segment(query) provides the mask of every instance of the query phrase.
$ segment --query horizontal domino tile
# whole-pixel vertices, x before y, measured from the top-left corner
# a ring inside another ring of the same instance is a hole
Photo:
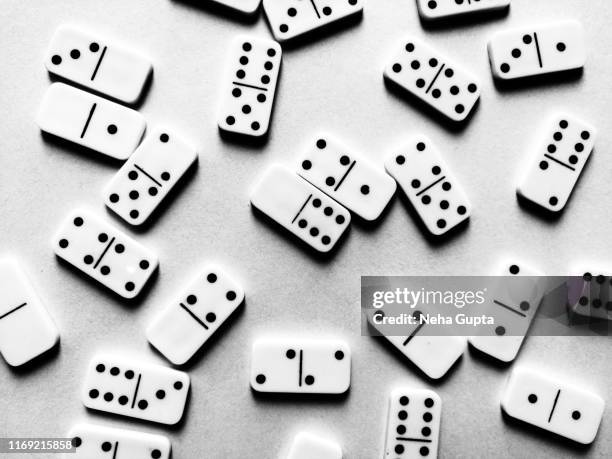
[[[467,0],[463,1],[453,0],[417,0],[417,4],[420,16],[425,19],[430,20],[442,19],[452,17],[497,10],[507,9],[512,0]]]
[[[264,174],[253,190],[250,197],[251,204],[319,252],[330,252],[350,224],[351,217],[349,212],[319,190],[297,175],[286,168],[278,165],[273,165]]]
[[[210,265],[205,267],[181,294],[170,305],[157,315],[147,329],[146,334],[148,341],[171,362],[177,365],[181,365],[187,362],[206,342],[240,305],[244,300],[244,289],[218,266]]]
[[[38,295],[18,263],[11,259],[0,259],[0,353],[10,366],[21,366],[54,347],[59,342],[59,333],[57,328]]]
[[[488,44],[488,53],[493,74],[496,78],[507,80],[581,68],[586,64],[586,46],[583,27],[579,22],[573,20],[541,25],[525,26],[500,32],[494,35]]]
[[[190,382],[188,374],[164,366],[144,363],[139,359],[128,359],[117,355],[105,354],[98,354],[92,359],[86,374],[81,397],[83,403],[87,408],[169,425],[173,425],[179,422],[183,415],[186,403]]]
[[[197,157],[197,151],[172,130],[164,128],[158,128],[148,135],[104,189],[103,193],[106,206],[115,212],[128,223],[136,226],[144,223],[178,182]]]
[[[547,375],[528,369],[519,367],[514,369],[510,377],[501,401],[502,408],[507,415],[582,444],[593,443],[603,415],[605,402],[600,396],[575,386],[566,383],[561,379],[554,379]]]
[[[77,209],[69,214],[52,240],[52,245],[57,256],[63,259],[94,279],[124,298],[131,299],[138,295],[157,268],[159,263],[157,255],[118,229],[86,209]]]
[[[532,277],[545,275],[544,274],[522,263],[518,264],[503,262],[498,270],[498,276],[504,276],[487,296],[490,300],[481,306],[477,311],[485,315],[495,317],[495,325],[484,330],[485,325],[480,328],[482,335],[469,337],[470,344],[479,350],[503,362],[510,362],[515,359],[538,310],[544,293],[543,286],[536,283]],[[529,278],[520,283],[507,280],[506,276],[527,276]],[[508,329],[509,322],[513,327]]]
[[[280,42],[287,41],[333,23],[354,15],[363,13],[363,0],[312,0],[308,1],[296,0],[263,0],[263,7],[272,32],[276,40]]]
[[[338,444],[331,440],[306,432],[299,432],[296,436],[293,442],[287,459],[342,459],[342,449]]]
[[[408,37],[402,43],[388,63],[384,70],[384,77],[418,98],[454,122],[462,122],[466,120],[474,108],[480,96],[480,82],[478,78],[423,41],[414,37]]]
[[[119,160],[125,160],[132,154],[138,145],[144,133],[146,125],[145,119],[139,112],[84,91],[75,88],[62,83],[53,83],[47,90],[41,103],[36,120],[41,130],[48,133]]]
[[[544,124],[541,139],[530,153],[532,159],[528,163],[528,168],[517,188],[517,194],[551,212],[559,212],[564,209],[571,195],[592,152],[597,136],[597,130],[591,125],[567,113],[561,113],[553,116]]]
[[[386,174],[382,168],[377,168],[370,162],[354,152],[349,150],[338,140],[327,134],[321,134],[311,144],[307,151],[300,158],[296,167],[299,175],[328,195],[367,221],[373,221],[379,218],[396,191],[396,182]]]
[[[151,434],[133,430],[121,429],[82,423],[74,426],[67,435],[71,440],[76,453],[68,453],[63,455],[64,459],[166,459],[170,458],[171,445],[167,437],[161,435]]]
[[[258,392],[313,393],[340,394],[347,391],[350,385],[351,361],[351,350],[345,342],[339,340],[261,338],[253,342],[251,364],[251,373],[250,382],[253,389]]]
[[[128,103],[135,103],[141,95],[144,86],[152,71],[151,61],[145,57],[120,45],[114,44],[104,38],[70,25],[61,25],[56,31],[51,41],[45,60],[45,65],[48,71],[82,86],[110,97]]]
[[[398,388],[392,391],[389,399],[384,458],[403,459],[421,457],[436,458],[438,452],[442,402],[440,398],[435,392],[425,389]]]
[[[413,138],[401,152],[390,155],[385,161],[385,169],[394,178],[405,193],[421,218],[429,232],[437,236],[441,236],[466,220],[471,216],[471,205],[462,187],[442,157],[439,151],[426,136],[418,136]],[[438,195],[442,191],[443,200],[438,201]],[[442,202],[446,202],[446,208],[442,208]]]

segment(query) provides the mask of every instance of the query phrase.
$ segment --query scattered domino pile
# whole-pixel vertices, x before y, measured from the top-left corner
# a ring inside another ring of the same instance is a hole
[[[44,62],[47,70],[63,80],[49,85],[36,119],[41,131],[124,163],[102,192],[102,202],[129,226],[148,224],[166,196],[197,162],[198,151],[169,126],[146,130],[146,119],[130,106],[143,98],[154,67],[149,59],[121,45],[73,26],[60,26],[52,39]],[[417,134],[400,150],[392,152],[378,165],[330,134],[314,132],[291,165],[272,164],[253,187],[250,204],[315,251],[331,254],[354,218],[370,222],[380,220],[399,186],[420,219],[424,232],[437,238],[462,230],[474,210],[464,190],[431,139]],[[282,43],[310,36],[321,28],[363,15],[363,0],[263,0],[263,9],[275,40],[241,34],[228,46],[227,87],[221,88],[218,124],[220,132],[239,142],[268,135],[281,67]],[[173,426],[181,420],[191,391],[201,390],[185,371],[103,352],[96,354],[84,374],[81,402],[89,409]],[[127,301],[140,296],[160,263],[158,255],[89,209],[77,208],[66,217],[51,241],[56,255]],[[183,365],[195,358],[209,339],[243,303],[246,295],[239,281],[222,267],[206,264],[142,332],[151,345],[173,365]],[[260,393],[344,394],[351,385],[351,348],[343,340],[264,335],[252,343],[250,387]],[[544,292],[527,288],[518,292],[496,291],[493,303],[483,305],[483,311],[499,318],[491,336],[455,337],[428,337],[419,324],[406,335],[385,337],[431,381],[444,377],[470,344],[479,351],[505,363],[516,359]],[[582,444],[594,442],[604,411],[604,400],[596,394],[567,383],[561,375],[545,375],[524,367],[514,368],[500,403],[506,415]],[[387,82],[454,123],[467,123],[481,96],[480,79],[423,40],[407,37],[393,52],[383,73]],[[542,141],[530,155],[532,163],[516,188],[517,194],[547,212],[562,212],[595,145],[596,128],[570,114],[555,114],[543,128]],[[500,32],[492,37],[487,47],[493,76],[500,80],[514,80],[579,69],[585,65],[586,51],[582,26],[573,20]],[[8,259],[0,261],[0,353],[10,366],[22,366],[58,345],[60,333],[17,261]],[[384,452],[384,458],[437,457],[443,402],[433,390],[403,386],[390,393]],[[70,430],[77,458],[170,458],[171,444],[165,436],[79,423]],[[509,8],[510,0],[468,1],[416,0],[422,20],[433,21]],[[342,448],[336,441],[301,431],[290,446],[289,459],[342,459]],[[574,314],[611,320],[612,308],[588,297],[593,290],[586,287],[570,309]],[[261,0],[213,0],[243,14],[255,14]],[[498,270],[501,275],[538,276],[539,270],[505,261]],[[573,273],[600,284],[598,276],[581,267]]]

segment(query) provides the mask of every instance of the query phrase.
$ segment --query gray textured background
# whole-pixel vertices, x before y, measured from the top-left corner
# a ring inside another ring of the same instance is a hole
[[[610,163],[607,147],[611,142],[609,76],[612,72],[610,15],[612,4],[605,0],[514,0],[509,16],[453,28],[426,31],[420,24],[413,0],[369,0],[362,23],[285,53],[269,142],[261,149],[224,142],[218,135],[215,119],[228,43],[238,32],[270,37],[264,17],[247,24],[206,8],[173,0],[41,1],[3,0],[0,33],[0,110],[3,116],[0,125],[0,254],[19,256],[62,332],[61,352],[28,372],[16,372],[0,363],[0,434],[14,436],[61,436],[78,419],[169,434],[177,458],[283,458],[294,433],[304,427],[336,437],[349,459],[381,457],[388,391],[398,384],[430,387],[410,365],[373,338],[359,336],[359,276],[381,274],[485,274],[501,255],[515,256],[551,274],[565,274],[575,260],[604,262],[610,255]],[[171,124],[199,146],[200,166],[176,198],[150,229],[136,237],[159,252],[162,271],[140,304],[128,306],[57,263],[48,241],[60,222],[75,205],[84,204],[106,215],[99,192],[118,166],[43,140],[33,120],[49,79],[41,61],[54,29],[63,22],[78,23],[132,44],[153,58],[156,74],[142,110],[150,124]],[[435,141],[462,182],[475,208],[469,229],[447,243],[436,247],[425,240],[400,200],[395,200],[382,223],[373,229],[354,225],[340,251],[327,263],[316,259],[251,214],[247,190],[270,162],[290,162],[322,127],[378,162],[414,133],[426,133]],[[248,296],[244,310],[190,367],[192,393],[184,424],[174,430],[85,411],[78,396],[86,364],[97,349],[117,349],[165,363],[146,343],[143,328],[206,260],[225,264],[242,281]],[[597,440],[590,449],[580,450],[502,420],[499,407],[500,392],[509,373],[467,353],[449,378],[435,387],[444,402],[440,452],[443,457],[609,457],[612,443],[610,408],[606,410]],[[352,345],[354,366],[351,394],[341,399],[256,399],[248,387],[249,346],[254,336],[276,330],[343,337]],[[551,223],[518,207],[513,190],[541,118],[557,108],[566,108],[600,128],[596,149],[563,218]],[[410,33],[424,38],[474,71],[482,80],[482,100],[466,130],[454,133],[384,88],[381,70],[401,38]],[[498,91],[492,82],[485,46],[493,31],[542,19],[578,18],[585,24],[590,52],[583,78],[511,91]],[[612,370],[608,339],[534,337],[527,341],[517,360],[565,376],[611,400]]]

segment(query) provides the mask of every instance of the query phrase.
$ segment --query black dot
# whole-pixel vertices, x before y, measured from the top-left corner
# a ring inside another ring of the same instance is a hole
[[[216,314],[215,314],[211,312],[207,314],[206,317],[205,316],[207,322],[212,323],[216,321]]]
[[[514,275],[518,274],[520,270],[519,266],[517,265],[511,265],[509,269],[509,272]]]
[[[396,163],[400,165],[403,165],[405,162],[405,157],[401,155],[400,155],[396,157]]]
[[[300,219],[298,223],[298,226],[301,228],[305,228],[307,225],[307,221],[303,219]]]
[[[448,209],[449,205],[449,202],[445,200],[441,200],[443,201],[440,201],[440,208],[444,210]]]
[[[99,395],[99,391],[95,389],[93,389],[89,391],[89,397],[93,399],[96,399]]]
[[[400,420],[404,420],[407,419],[408,415],[407,411],[403,410],[400,410],[398,413],[398,417]]]
[[[151,455],[152,459],[157,459],[161,458],[161,454],[160,450],[154,449],[151,453]]]
[[[88,265],[92,264],[94,260],[92,255],[86,255],[84,258],[84,263]]]
[[[291,17],[295,17],[297,13],[296,9],[294,8],[290,8],[287,10],[287,14]]]
[[[110,371],[110,373],[112,376],[116,376],[120,374],[120,371],[118,367],[112,367]]]
[[[431,203],[431,197],[428,195],[424,195],[421,199],[421,200],[423,204],[427,205]]]
[[[559,126],[563,129],[566,129],[568,126],[568,122],[566,120],[562,120],[559,122]]]
[[[171,177],[169,172],[165,171],[166,172],[162,172],[161,177],[161,178],[163,181],[167,181],[170,180],[170,176]]]
[[[521,51],[518,49],[516,48],[512,50],[512,53],[511,53],[514,58],[519,58],[521,55]]]
[[[173,386],[175,390],[181,390],[183,387],[183,383],[180,381],[176,381]]]
[[[241,90],[238,88],[234,88],[232,91],[232,95],[237,98],[238,96],[239,98],[242,94]]]
[[[125,375],[126,379],[130,380],[133,379],[134,375],[134,372],[131,370],[127,370],[125,373]]]
[[[310,375],[309,375],[305,377],[305,382],[307,385],[311,385],[313,384],[315,380],[314,376]]]
[[[209,273],[207,276],[207,281],[210,283],[215,283],[217,280],[217,275],[213,273]]]
[[[169,138],[168,134],[164,133],[163,132],[160,136],[160,141],[163,143],[167,143],[169,139]]]
[[[416,147],[418,151],[424,151],[426,147],[425,143],[424,142],[421,142],[417,143]]]
[[[549,200],[550,205],[555,206],[558,204],[558,198],[553,196]]]
[[[452,78],[454,74],[454,71],[452,69],[448,68],[445,71],[445,76],[449,78]]]
[[[553,135],[553,139],[556,141],[558,141],[562,140],[563,136],[561,132],[555,132]]]
[[[531,44],[532,40],[532,39],[531,35],[524,35],[523,38],[523,42],[526,44]]]
[[[426,411],[423,415],[423,419],[425,422],[429,422],[431,421],[433,417],[431,413],[427,412]]]
[[[465,110],[465,109],[464,105],[460,104],[457,104],[455,108],[455,111],[460,114],[462,114]]]
[[[100,233],[98,236],[98,238],[99,242],[103,243],[107,241],[108,239],[108,235],[105,233]]]
[[[329,216],[333,215],[333,209],[331,207],[327,206],[324,209],[324,214],[327,216]]]
[[[74,447],[76,448],[80,447],[82,443],[82,439],[79,437],[74,437],[71,442]]]
[[[197,301],[197,297],[194,295],[192,294],[187,296],[186,300],[189,305],[192,305],[196,303]]]
[[[367,185],[362,185],[360,189],[361,193],[365,195],[368,195],[370,191],[370,187]]]
[[[68,247],[69,244],[67,240],[65,239],[61,239],[59,242],[59,246],[62,248],[64,248]]]
[[[248,57],[244,56],[241,56],[239,60],[240,64],[244,65],[248,64],[249,60]]]
[[[161,390],[156,391],[156,397],[161,400],[162,399],[164,399],[166,395],[165,391],[160,389]]]
[[[432,67],[436,67],[438,64],[438,60],[435,58],[431,58],[429,61],[429,65]]]
[[[76,59],[74,60],[79,59],[80,55],[80,51],[76,49],[72,49],[70,53],[71,58]]]
[[[584,145],[581,143],[576,143],[575,146],[575,151],[580,152],[584,151]]]
[[[409,401],[409,398],[406,396],[401,396],[399,400],[400,404],[403,406],[404,406],[408,405]]]
[[[421,431],[422,435],[426,437],[430,435],[431,433],[431,429],[428,427],[423,427]]]
[[[109,196],[109,198],[110,202],[115,203],[117,203],[119,200],[119,196],[116,194],[114,193]]]
[[[105,370],[105,365],[103,364],[98,364],[96,367],[96,371],[100,373],[103,373]]]
[[[258,374],[255,379],[258,384],[262,384],[265,383],[266,379],[265,375],[261,374]]]
[[[588,298],[585,296],[581,296],[579,300],[579,304],[583,306],[587,305],[588,303]]]
[[[252,45],[248,42],[244,42],[242,46],[242,49],[247,52],[251,50],[252,49]]]
[[[82,226],[84,222],[84,221],[81,217],[77,217],[73,220],[73,224],[78,227]]]
[[[138,177],[138,173],[135,171],[130,171],[128,174],[129,179],[132,180],[136,180]]]
[[[311,227],[309,233],[310,231],[310,235],[314,237],[318,236],[319,232],[319,229],[316,227]]]
[[[328,16],[332,13],[332,9],[331,8],[326,6],[327,7],[324,7],[322,11],[323,11],[324,15]]]
[[[97,52],[99,49],[99,44],[95,42],[92,42],[89,47],[90,51],[93,52]]]
[[[507,63],[503,63],[502,65],[501,63],[500,69],[502,73],[508,73],[510,71],[510,67]]]
[[[235,291],[234,291],[231,290],[226,293],[226,299],[229,301],[234,301],[237,297],[237,295]]]
[[[116,134],[118,129],[117,130],[117,126],[113,124],[109,124],[107,128],[107,132],[112,135]]]
[[[411,65],[412,69],[416,70],[420,68],[420,62],[417,60],[413,60],[411,63]]]
[[[416,82],[416,86],[419,88],[423,88],[425,85],[425,80],[421,78],[418,78]]]
[[[246,104],[242,106],[242,112],[245,114],[249,114],[251,111],[251,107],[247,104]]]
[[[228,116],[226,119],[226,123],[229,125],[233,125],[235,122],[235,118],[232,116]]]
[[[264,64],[264,68],[267,70],[271,70],[273,68],[273,64],[269,61],[266,61]]]
[[[404,451],[404,446],[399,444],[395,446],[395,452],[398,454],[402,454]]]
[[[473,83],[470,83],[468,86],[468,91],[471,93],[475,93],[477,90],[477,85]]]
[[[528,397],[528,401],[533,404],[536,403],[538,399],[536,395],[534,394],[530,394]]]
[[[279,28],[282,33],[286,33],[288,30],[288,26],[285,24],[281,24]]]
[[[267,99],[265,94],[261,93],[257,95],[257,101],[261,103],[264,103]]]
[[[302,167],[304,170],[308,170],[311,169],[312,165],[311,161],[307,160],[304,160],[302,163]]]
[[[321,239],[322,243],[325,245],[329,245],[331,241],[331,238],[328,236],[323,236]]]
[[[320,199],[316,198],[312,201],[314,207],[317,208],[319,208],[320,207],[322,203]]]
[[[556,47],[558,51],[563,52],[566,50],[566,45],[562,42],[558,42],[560,43],[557,43]]]
[[[150,187],[148,190],[148,194],[151,196],[156,196],[158,193],[158,189],[155,187]]]
[[[125,285],[125,289],[130,292],[134,290],[135,286],[133,282],[127,282]]]
[[[148,406],[148,402],[145,400],[141,400],[138,402],[138,406],[141,410],[145,410]]]
[[[522,301],[519,306],[521,310],[525,311],[529,310],[530,306],[530,303],[526,301]]]
[[[135,200],[137,200],[139,198],[139,194],[138,191],[134,190],[131,190],[129,194],[130,199]]]
[[[254,122],[251,124],[251,128],[255,131],[259,130],[260,128],[260,124],[258,122]]]
[[[406,44],[405,48],[407,52],[413,52],[415,48],[414,44],[413,43],[410,43]]]
[[[343,360],[344,356],[344,352],[339,350],[337,351],[336,351],[334,355],[337,360]]]
[[[434,402],[432,398],[426,398],[424,402],[424,404],[427,408],[431,408],[434,404]]]
[[[459,88],[457,86],[453,85],[450,89],[450,93],[453,95],[457,95],[459,92]]]
[[[429,448],[425,446],[423,446],[419,449],[419,453],[422,455],[420,456],[427,456],[429,453]]]
[[[405,426],[400,424],[400,425],[397,426],[396,431],[399,435],[401,435],[405,434],[406,430],[406,428]]]
[[[441,96],[441,91],[437,88],[432,91],[432,96],[437,99],[438,98]]]
[[[137,219],[139,216],[139,211],[137,210],[131,210],[130,213],[130,217],[134,219]]]
[[[104,452],[107,452],[111,450],[112,446],[112,445],[110,442],[106,441],[102,443],[101,448]]]
[[[112,393],[108,392],[104,394],[104,400],[108,402],[110,402],[112,401],[114,397]]]
[[[437,5],[436,1],[432,0],[431,0],[428,2],[428,6],[430,9],[434,9],[438,6]]]
[[[539,164],[540,169],[545,170],[548,168],[548,162],[546,161],[541,161]]]
[[[51,61],[54,65],[58,65],[61,64],[62,60],[60,56],[58,55],[54,55],[53,57],[52,55]]]
[[[336,216],[336,222],[337,224],[341,224],[345,223],[345,217],[343,215],[340,215]]]
[[[143,270],[145,270],[149,268],[149,262],[146,260],[141,260],[139,264],[139,267]]]
[[[495,331],[496,335],[501,336],[505,335],[506,329],[505,331],[505,327],[501,326],[499,326],[495,328]]]
[[[245,71],[241,69],[236,72],[236,76],[240,79],[243,79],[246,75]]]
[[[578,157],[574,155],[571,155],[569,158],[569,162],[572,164],[576,164],[578,161]]]
[[[264,84],[268,84],[270,81],[270,77],[267,75],[263,75],[261,78],[261,82]]]
[[[413,179],[411,182],[411,186],[416,189],[418,189],[420,186],[421,182],[417,179]]]
[[[128,397],[124,395],[123,395],[118,398],[119,405],[126,405],[128,402]]]
[[[592,305],[594,308],[598,308],[601,307],[602,303],[602,301],[598,298],[594,299],[593,298]]]
[[[327,177],[325,181],[326,185],[331,187],[335,185],[335,179],[332,177]]]
[[[587,131],[582,131],[581,133],[581,137],[584,141],[585,140],[589,139],[590,135],[591,134]]]
[[[271,57],[275,56],[276,54],[276,50],[272,48],[269,48],[267,51],[268,56]]]
[[[572,417],[575,421],[576,420],[580,419],[581,415],[580,411],[576,410],[572,412]]]
[[[290,359],[292,359],[296,357],[296,351],[292,349],[290,349],[286,351],[286,357]]]

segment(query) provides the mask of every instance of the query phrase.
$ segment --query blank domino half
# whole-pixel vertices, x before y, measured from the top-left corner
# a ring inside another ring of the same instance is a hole
[[[265,173],[253,190],[250,199],[252,205],[319,252],[329,252],[336,244],[349,225],[351,217],[348,211],[326,195],[293,172],[279,165],[273,165]]]
[[[507,415],[582,444],[588,444],[594,441],[603,415],[605,402],[601,397],[593,393],[566,383],[561,379],[554,379],[541,373],[523,368],[516,368],[511,375],[501,402],[501,407]]]
[[[281,42],[287,41],[333,23],[363,13],[363,0],[263,0],[263,7],[275,39]]]
[[[136,297],[141,291],[158,266],[158,258],[154,253],[122,232],[94,214],[84,209],[78,209],[69,214],[54,237],[52,243],[56,255],[74,266],[123,298],[130,299]]]
[[[67,435],[71,440],[76,453],[64,454],[64,459],[170,459],[171,446],[168,437],[131,430],[121,429],[82,423],[74,426]]]
[[[37,116],[37,123],[41,130],[48,133],[119,160],[125,160],[132,154],[138,145],[144,133],[146,126],[145,119],[139,112],[84,91],[61,83],[53,83],[46,91]]]
[[[438,451],[442,403],[440,397],[433,391],[424,389],[398,388],[392,391],[389,401],[388,416],[386,433],[384,458],[403,459],[423,457],[436,459]]]
[[[152,71],[152,65],[150,60],[140,54],[118,45],[110,43],[107,39],[92,34],[74,26],[62,25],[56,31],[51,41],[45,60],[45,65],[48,71],[82,86],[110,97],[128,103],[135,103],[141,95],[144,86]]]
[[[301,156],[297,167],[299,175],[328,195],[367,221],[373,221],[379,218],[396,191],[396,183],[381,167],[380,170],[364,158],[349,149],[336,139],[328,135],[320,135],[313,141],[305,154]]]
[[[154,319],[147,329],[146,334],[148,341],[170,361],[178,366],[187,362],[206,342],[230,316],[244,300],[244,291],[241,286],[217,266],[206,266],[202,271],[177,298]]]
[[[575,117],[567,114],[556,114],[546,123],[541,131],[542,137],[534,151],[528,168],[517,188],[517,194],[551,212],[560,212],[565,207],[588,160],[593,149],[597,134],[594,127]]]
[[[494,288],[487,296],[491,300],[480,306],[475,305],[479,313],[495,318],[495,325],[484,325],[480,327],[482,335],[469,337],[470,344],[479,350],[503,362],[510,362],[516,358],[541,302],[544,293],[543,286],[533,278],[544,274],[524,264],[503,262],[498,270],[499,275],[503,276]],[[508,276],[517,276],[517,279],[508,279]]]
[[[173,369],[158,365],[144,363],[139,359],[129,360],[121,356],[106,354],[99,354],[93,358],[87,371],[81,397],[83,403],[87,408],[169,425],[173,425],[179,422],[183,415],[189,390],[190,380],[188,374]]]
[[[287,459],[342,459],[342,449],[338,444],[331,440],[306,432],[299,432],[296,436],[293,442]]]
[[[59,340],[59,332],[39,297],[21,268],[16,261],[9,259],[0,259],[0,352],[8,364],[12,366],[19,366],[24,364],[54,347]]]
[[[264,392],[338,394],[346,392],[350,385],[351,361],[351,350],[345,342],[336,340],[261,338],[254,342],[252,352],[250,385],[255,391]]]
[[[507,80],[576,69],[583,67],[586,60],[586,47],[583,26],[578,22],[573,20],[544,25],[530,26],[500,32],[493,36],[488,45],[489,58],[493,74],[496,78]]]
[[[419,11],[421,17],[427,20],[431,20],[442,19],[473,14],[482,13],[488,11],[503,10],[509,7],[511,0],[417,0],[417,4]]]

